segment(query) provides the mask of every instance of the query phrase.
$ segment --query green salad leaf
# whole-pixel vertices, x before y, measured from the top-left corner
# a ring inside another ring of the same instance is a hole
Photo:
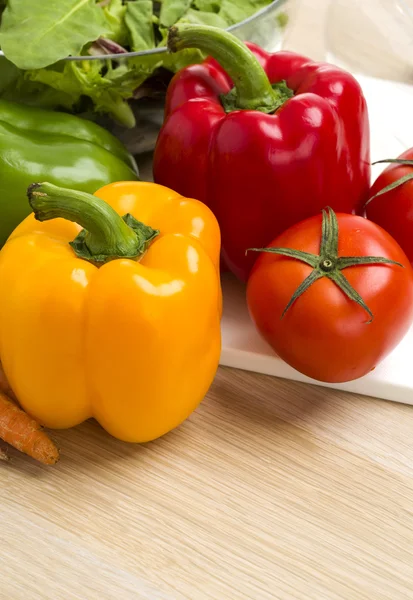
[[[5,58],[1,56],[0,59],[0,94],[14,83],[19,77],[19,69],[12,63]]]
[[[127,44],[128,40],[129,32],[125,21],[125,17],[127,6],[122,0],[111,0],[108,5],[103,6],[103,12],[111,33],[107,33],[107,37],[120,44],[121,45]]]
[[[137,61],[132,65],[122,65],[114,68],[111,61],[105,61],[105,68],[103,68],[102,61],[85,61],[79,62],[71,61],[65,62],[63,68],[52,68],[30,71],[25,74],[25,80],[45,85],[64,95],[64,106],[74,108],[81,100],[83,96],[88,97],[93,103],[96,112],[109,113],[119,122],[128,128],[134,125],[134,118],[132,110],[125,101],[133,96],[134,92],[161,63],[150,56],[147,61]]]
[[[205,25],[212,26],[220,28],[225,28],[228,26],[228,22],[219,15],[213,12],[208,12],[197,10],[190,8],[184,15],[179,22],[183,22],[195,24],[200,25]]]
[[[221,0],[194,0],[193,5],[197,10],[207,12],[211,12],[218,13],[220,9],[221,4]]]
[[[186,12],[190,8],[192,0],[162,0],[160,15],[160,24],[165,27],[169,27],[175,24]]]
[[[136,0],[138,1],[128,3],[125,18],[125,22],[131,37],[131,50],[138,51],[152,49],[155,47],[155,39],[154,24],[153,5],[152,0]]]
[[[108,24],[101,9],[94,0],[41,0],[9,0],[3,13],[0,34],[0,44],[6,56],[18,67],[22,69],[38,69],[49,65],[70,55],[79,54],[86,43],[96,40],[100,36],[108,32]]]
[[[269,4],[268,0],[221,0],[219,14],[229,25],[233,25],[246,19],[254,14]]]

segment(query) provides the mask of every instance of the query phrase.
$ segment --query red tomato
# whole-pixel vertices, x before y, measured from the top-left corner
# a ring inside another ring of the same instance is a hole
[[[248,280],[247,298],[250,314],[258,330],[280,357],[297,370],[312,378],[327,382],[341,382],[353,380],[368,373],[398,344],[407,332],[413,320],[413,271],[404,252],[388,233],[373,223],[359,216],[338,214],[338,253],[330,252],[326,264],[335,266],[337,257],[383,257],[402,264],[375,264],[350,266],[340,271],[371,311],[372,321],[363,307],[353,300],[330,278],[322,275],[295,300],[282,318],[283,312],[296,290],[313,271],[321,272],[319,265],[315,268],[296,259],[269,253],[261,253]],[[290,228],[274,240],[269,248],[290,248],[312,253],[320,266],[320,248],[322,233],[322,218],[316,215]]]
[[[411,263],[413,264],[413,165],[391,164],[378,176],[371,189],[370,197],[379,192],[389,185],[410,174],[412,179],[393,189],[371,200],[366,206],[365,214],[368,219],[376,223],[388,231],[402,247]],[[399,160],[413,160],[413,148],[400,155]]]

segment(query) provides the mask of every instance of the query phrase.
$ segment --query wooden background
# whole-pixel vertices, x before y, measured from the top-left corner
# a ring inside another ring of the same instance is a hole
[[[143,446],[126,445],[111,438],[92,422],[56,435],[63,457],[55,468],[45,468],[14,452],[12,464],[0,464],[1,491],[0,514],[0,600],[268,600],[412,600],[413,596],[413,408],[222,368],[205,402],[182,427],[156,442]],[[288,46],[318,58],[322,55],[324,0],[304,0],[288,39]]]

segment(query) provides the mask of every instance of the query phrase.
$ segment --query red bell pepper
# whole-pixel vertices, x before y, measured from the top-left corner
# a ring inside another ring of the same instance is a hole
[[[332,65],[314,62],[298,54],[284,51],[269,54],[253,44],[245,44],[228,32],[210,27],[191,25],[180,25],[170,29],[168,44],[171,52],[187,48],[198,48],[211,56],[205,62],[182,69],[174,76],[167,93],[164,123],[157,141],[154,158],[154,180],[176,190],[184,196],[196,198],[204,202],[213,210],[221,227],[223,260],[240,279],[246,280],[256,258],[256,253],[245,251],[252,247],[264,247],[287,228],[329,206],[337,212],[357,213],[367,199],[370,182],[369,124],[366,103],[359,85],[352,75]]]

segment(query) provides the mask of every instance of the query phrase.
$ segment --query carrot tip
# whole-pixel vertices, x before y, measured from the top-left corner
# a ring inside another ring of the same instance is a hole
[[[0,448],[0,460],[2,461],[6,461],[6,462],[10,461],[10,458],[6,451]]]
[[[58,463],[60,459],[60,458],[59,454],[55,455],[51,455],[42,459],[41,462],[46,465],[52,466]],[[37,460],[40,460],[38,457]]]
[[[39,424],[29,415],[22,410],[3,393],[0,390],[0,413],[2,417],[0,421],[0,438],[18,450],[28,455],[44,464],[53,465],[59,460],[59,451],[55,444],[48,436],[46,432],[41,429]]]

